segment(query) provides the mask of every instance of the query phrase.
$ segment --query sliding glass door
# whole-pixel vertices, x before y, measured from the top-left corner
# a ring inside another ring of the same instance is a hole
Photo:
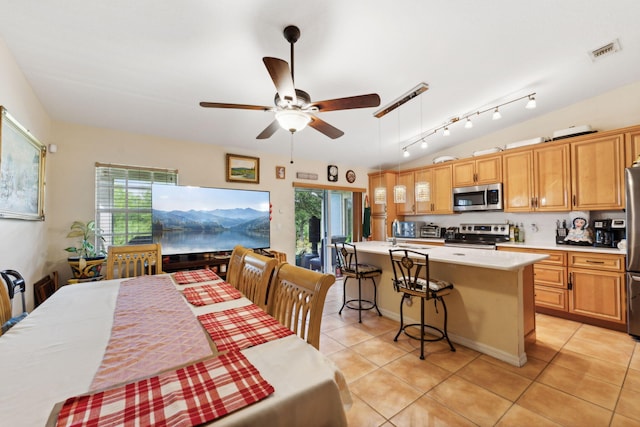
[[[296,264],[306,268],[330,273],[334,273],[335,255],[333,242],[352,242],[354,213],[353,204],[353,193],[349,191],[296,187],[295,192],[296,248]]]

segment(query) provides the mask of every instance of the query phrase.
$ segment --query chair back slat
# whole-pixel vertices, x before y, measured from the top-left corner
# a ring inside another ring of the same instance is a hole
[[[267,307],[267,312],[282,324],[293,331],[297,335],[319,350],[320,332],[323,308],[328,289],[335,281],[335,276],[328,274],[324,274],[285,263],[281,263],[276,269],[269,290],[269,295]]]
[[[236,245],[233,250],[228,264],[226,278],[226,282],[237,288],[238,288],[238,279],[241,271],[243,267],[244,257],[246,253],[252,252],[252,249],[244,247],[240,245]]]
[[[268,289],[274,270],[279,262],[275,259],[252,252],[246,252],[244,256],[244,261],[237,280],[237,289],[255,304],[264,309],[266,308],[267,295]]]
[[[106,278],[110,279],[134,277],[145,275],[162,274],[162,267],[161,244],[143,244],[141,245],[134,245],[112,246],[108,247],[107,268]]]

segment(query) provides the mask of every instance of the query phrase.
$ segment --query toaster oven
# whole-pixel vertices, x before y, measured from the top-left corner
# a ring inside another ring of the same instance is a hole
[[[425,238],[441,238],[442,235],[440,227],[433,225],[425,225],[420,228],[420,237]]]

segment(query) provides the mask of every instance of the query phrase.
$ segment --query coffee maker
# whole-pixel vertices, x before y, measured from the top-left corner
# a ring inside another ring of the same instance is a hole
[[[601,247],[610,247],[615,248],[621,239],[625,239],[626,232],[624,219],[599,219],[594,221],[593,226],[595,234],[594,242],[594,246]]]

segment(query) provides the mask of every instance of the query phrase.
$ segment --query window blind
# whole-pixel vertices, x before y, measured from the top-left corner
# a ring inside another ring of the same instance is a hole
[[[152,184],[177,185],[178,171],[169,169],[159,169],[120,165],[96,164],[96,225],[101,230],[107,246],[114,245],[152,243],[152,216],[151,193]]]

